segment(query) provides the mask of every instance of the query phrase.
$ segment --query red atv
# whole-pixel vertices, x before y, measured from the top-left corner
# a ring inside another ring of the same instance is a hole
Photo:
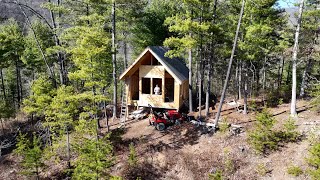
[[[149,124],[155,126],[156,129],[160,131],[163,131],[167,126],[176,124],[177,125],[181,124],[183,121],[187,120],[187,116],[186,114],[182,114],[175,110],[165,110],[158,112],[154,111],[151,105],[148,106],[151,108],[150,113],[149,120]]]

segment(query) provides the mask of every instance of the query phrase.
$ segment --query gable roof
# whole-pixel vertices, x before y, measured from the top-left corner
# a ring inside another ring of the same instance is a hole
[[[188,79],[189,75],[189,70],[185,64],[181,59],[177,58],[169,58],[165,56],[165,53],[170,49],[160,46],[149,46],[143,51],[132,65],[120,75],[120,79],[123,79],[128,73],[131,69],[138,65],[138,62],[143,59],[142,58],[148,51],[161,63],[171,76],[179,82],[179,84]]]

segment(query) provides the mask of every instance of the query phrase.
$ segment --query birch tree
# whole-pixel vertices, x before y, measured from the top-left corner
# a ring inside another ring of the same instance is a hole
[[[304,5],[304,0],[301,0],[299,8],[299,12],[297,24],[295,35],[295,39],[294,43],[292,59],[292,90],[291,105],[290,112],[292,116],[295,116],[297,114],[296,109],[296,105],[297,87],[297,58],[299,47],[298,45],[299,41],[299,37],[301,25],[303,9]]]

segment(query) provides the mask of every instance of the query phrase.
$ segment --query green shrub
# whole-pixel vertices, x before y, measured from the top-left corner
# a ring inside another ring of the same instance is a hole
[[[217,172],[211,173],[209,175],[209,180],[223,180],[223,178],[222,171],[220,170],[215,171]]]
[[[265,164],[261,163],[262,164],[258,164],[256,168],[256,172],[261,176],[263,176],[267,174],[268,173],[268,169]]]
[[[303,172],[303,171],[300,167],[296,166],[290,166],[289,168],[288,166],[287,173],[296,177],[304,173]]]
[[[318,143],[319,141],[320,143],[320,135],[316,133],[319,131],[320,131],[320,127],[316,127],[314,128],[308,132],[307,140],[309,143],[309,144],[313,145]]]
[[[248,106],[250,107],[248,108],[254,111],[256,111],[258,107],[256,101],[250,101]]]
[[[221,123],[219,123],[219,131],[223,133],[227,132],[228,128],[229,130],[230,125],[227,121],[226,118],[223,118]]]
[[[261,113],[257,114],[256,119],[257,121],[254,126],[254,130],[248,133],[249,137],[249,139],[248,137],[249,142],[255,150],[259,153],[264,154],[271,150],[277,150],[281,144],[281,143],[292,142],[296,141],[299,137],[299,133],[296,131],[296,127],[294,123],[294,120],[290,119],[286,121],[284,125],[283,130],[277,131],[273,128],[276,121],[273,117],[274,116],[265,110],[264,109]]]
[[[224,148],[223,156],[225,157],[223,157],[224,161],[223,162],[224,168],[223,168],[226,173],[228,173],[232,174],[235,170],[235,165],[233,160],[231,156],[230,155],[230,149],[228,148]]]
[[[136,151],[134,146],[133,143],[130,143],[129,148],[130,151],[129,154],[128,162],[130,166],[136,166],[138,161],[137,158]]]
[[[307,158],[307,162],[311,167],[312,168],[308,169],[308,172],[313,179],[320,179],[320,142],[316,143],[318,144],[313,145],[309,151],[309,157]]]
[[[253,131],[249,132],[249,139],[248,137],[249,142],[255,150],[259,153],[265,153],[267,149],[268,150],[274,150],[278,148],[278,144],[279,140],[272,129],[275,123],[275,119],[273,118],[271,114],[264,110],[263,112],[258,114],[256,117],[257,122],[255,123],[255,127]]]
[[[293,119],[290,118],[285,122],[284,127],[284,140],[292,142],[297,140],[298,139],[300,134],[296,131],[296,127],[295,122]]]
[[[36,136],[36,134],[33,135],[33,138],[31,142],[26,136],[28,135],[24,135],[20,133],[18,137],[17,148],[15,149],[15,153],[22,157],[22,160],[21,165],[23,169],[22,174],[29,176],[36,176],[38,180],[40,177],[40,170],[44,165],[42,155],[43,150],[41,149],[41,145],[40,138]]]
[[[283,103],[283,98],[279,98],[278,103],[278,105],[282,105]]]

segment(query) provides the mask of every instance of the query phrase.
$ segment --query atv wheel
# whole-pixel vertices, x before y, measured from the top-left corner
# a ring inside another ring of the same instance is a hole
[[[160,131],[163,131],[166,127],[164,123],[159,123],[156,125],[156,129]]]

